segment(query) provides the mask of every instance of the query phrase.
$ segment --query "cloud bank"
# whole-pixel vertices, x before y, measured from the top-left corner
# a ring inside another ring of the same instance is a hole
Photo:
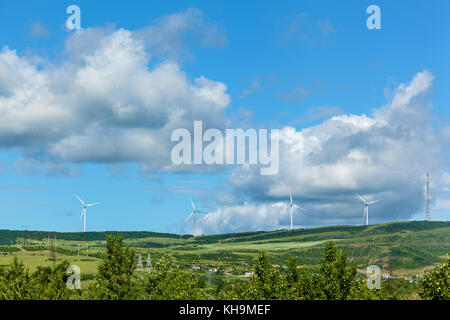
[[[177,53],[183,46],[183,39],[188,35],[198,40],[200,45],[216,45],[216,31],[210,22],[206,22],[201,11],[190,9],[185,12],[163,17],[149,27],[134,31],[110,27],[84,29],[71,35],[66,42],[65,48],[67,59],[57,64],[37,64],[43,59],[31,59],[18,55],[16,51],[5,46],[0,52],[0,148],[21,148],[22,157],[15,166],[19,171],[32,174],[52,174],[75,175],[78,171],[69,164],[89,162],[106,163],[135,162],[142,164],[143,170],[170,171],[174,169],[170,160],[170,134],[176,128],[191,128],[194,120],[201,119],[208,126],[219,128],[224,127],[225,111],[230,102],[226,85],[203,76],[192,79],[181,69],[180,62],[165,55],[168,51]],[[201,32],[203,27],[208,27],[209,32]],[[220,37],[219,43],[225,41]]]
[[[415,75],[410,82],[399,85],[391,101],[369,115],[346,114],[333,117],[317,125],[297,131],[294,127],[283,127],[280,133],[280,170],[277,176],[261,176],[257,167],[242,167],[235,170],[228,181],[229,193],[221,198],[222,207],[199,220],[194,233],[216,233],[233,231],[278,229],[288,227],[290,219],[285,207],[291,191],[296,202],[308,211],[295,211],[294,223],[298,226],[309,226],[333,224],[362,224],[363,206],[355,196],[355,192],[366,196],[368,200],[383,199],[369,208],[369,221],[373,223],[406,219],[423,210],[425,201],[424,190],[426,172],[430,172],[433,178],[433,188],[435,192],[447,184],[442,152],[445,147],[440,131],[432,126],[428,98],[434,78],[430,72],[424,71]]]

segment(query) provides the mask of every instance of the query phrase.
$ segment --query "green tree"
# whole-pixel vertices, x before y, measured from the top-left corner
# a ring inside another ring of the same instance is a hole
[[[15,256],[14,259],[10,266],[0,269],[0,300],[26,300],[31,298],[30,291],[31,285],[30,276],[27,268],[25,268],[24,264],[17,259]]]
[[[424,275],[424,277],[421,282],[421,286],[419,291],[419,295],[424,299],[437,300],[450,300],[450,272],[449,259],[446,262],[439,265],[432,269],[431,271]],[[448,259],[450,254],[447,254]]]
[[[141,298],[146,299],[161,300],[159,299],[172,300],[184,299],[191,300],[208,299],[208,291],[205,287],[204,280],[192,272],[182,270],[178,265],[167,259],[163,258],[157,262],[155,266],[148,272],[144,275],[143,279],[139,282],[142,289]]]
[[[98,273],[95,277],[93,282],[84,293],[83,297],[89,299],[121,300],[126,299],[134,299],[138,297],[138,288],[133,273],[136,267],[135,258],[135,251],[128,246],[123,248],[123,236],[108,235],[106,239],[106,251],[98,267]]]
[[[349,293],[347,297],[345,298],[348,300],[383,300],[387,299],[386,293],[385,293],[383,289],[369,289],[367,285],[367,281],[365,280],[355,280],[352,285]]]
[[[287,261],[287,266],[285,274],[285,278],[287,282],[288,287],[292,287],[293,285],[299,281],[299,270],[297,266],[296,257],[292,256],[290,256]]]
[[[333,241],[330,241],[326,243],[325,249],[322,255],[320,264],[320,273],[323,291],[327,300],[341,300],[346,299],[349,294],[357,272],[355,264],[349,264],[347,260],[349,255],[343,250],[337,249]]]
[[[258,256],[258,261],[254,267],[254,273],[248,282],[244,284],[235,286],[232,290],[224,295],[223,298],[228,299],[248,299],[252,300],[256,299],[260,300],[273,299],[289,299],[291,293],[284,278],[280,274],[279,270],[271,265],[268,260],[267,255],[264,251],[261,251]]]
[[[288,258],[286,271],[284,276],[288,290],[287,293],[287,298],[294,299],[304,299],[306,300],[323,299],[325,298],[320,288],[321,283],[319,275],[311,273],[307,269],[303,268],[298,268],[295,257],[292,256]]]
[[[325,300],[326,296],[323,287],[323,283],[322,278],[320,274],[311,272],[304,268],[299,269],[299,280],[297,284],[297,290],[298,294],[302,299],[307,300]]]
[[[70,275],[66,273],[70,262],[64,261],[53,268],[49,267],[38,266],[37,270],[31,275],[30,290],[31,299],[46,300],[66,300],[72,298],[70,297],[76,298],[78,294],[78,290],[70,290],[67,286],[67,280]]]

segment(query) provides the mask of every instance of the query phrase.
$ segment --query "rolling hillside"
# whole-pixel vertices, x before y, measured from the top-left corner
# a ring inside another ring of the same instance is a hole
[[[185,267],[198,266],[214,266],[229,276],[237,276],[249,271],[258,251],[263,250],[267,251],[273,264],[284,265],[289,255],[297,256],[299,264],[314,269],[319,261],[320,253],[326,240],[334,240],[339,247],[344,249],[349,253],[349,257],[361,269],[373,263],[392,273],[399,272],[407,274],[413,271],[417,273],[424,268],[444,260],[446,253],[450,251],[450,222],[437,222],[413,221],[411,222],[399,222],[367,226],[332,226],[308,229],[282,230],[267,232],[250,232],[200,236],[184,235],[150,232],[97,232],[75,233],[57,233],[56,259],[80,264],[86,273],[95,273],[97,264],[104,250],[106,234],[122,234],[128,246],[142,248],[145,260],[148,248],[152,250],[152,260],[156,261],[163,256],[169,256]],[[0,265],[9,263],[13,255],[17,255],[32,269],[38,265],[50,264],[50,249],[55,240],[48,241],[47,232],[35,231],[20,231],[0,230]],[[19,240],[11,246],[11,237]],[[28,240],[26,245],[23,240],[30,237],[38,240]]]

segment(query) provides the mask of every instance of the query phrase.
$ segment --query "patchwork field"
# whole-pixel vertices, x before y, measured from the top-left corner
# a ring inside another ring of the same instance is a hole
[[[0,265],[8,265],[16,255],[32,272],[40,265],[51,265],[66,260],[81,267],[83,281],[88,281],[96,273],[98,264],[105,249],[105,239],[107,234],[122,234],[126,245],[135,248],[137,262],[139,249],[142,249],[142,259],[145,267],[147,256],[147,249],[151,249],[151,257],[153,265],[163,257],[170,257],[185,268],[200,267],[195,269],[206,275],[211,268],[215,268],[213,276],[242,278],[246,272],[250,272],[258,251],[263,250],[268,253],[272,263],[281,267],[285,264],[288,256],[292,255],[297,257],[299,265],[314,269],[318,264],[325,241],[334,240],[338,247],[346,250],[349,254],[349,259],[354,262],[362,272],[369,265],[374,264],[381,267],[383,273],[388,273],[397,277],[412,276],[423,274],[424,269],[442,261],[450,250],[450,222],[436,222],[414,221],[365,226],[333,226],[309,229],[281,230],[266,232],[251,232],[203,236],[179,235],[149,232],[108,232],[56,233],[56,250],[54,237],[49,238],[47,232],[33,231],[20,231],[0,230]]]

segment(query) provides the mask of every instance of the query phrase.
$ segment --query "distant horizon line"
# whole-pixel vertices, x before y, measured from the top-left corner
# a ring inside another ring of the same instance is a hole
[[[351,225],[340,224],[332,225],[328,225],[296,228],[292,229],[286,228],[270,230],[254,230],[219,233],[201,234],[200,236],[218,235],[232,234],[247,233],[266,233],[280,231],[287,231],[306,230],[323,228],[332,227],[368,227],[380,225],[400,223],[411,223],[416,222],[435,223],[450,222],[450,220],[434,220],[430,221],[424,220],[406,220],[402,221],[395,221],[387,222],[365,225],[357,225],[359,224]],[[12,229],[0,229],[0,232],[4,231],[15,232],[32,232],[47,233],[68,234],[72,234],[103,233],[109,233],[107,232],[116,233],[136,233],[141,232],[162,234],[166,234],[180,236],[199,236],[189,233],[176,233],[155,231],[145,230],[114,230],[92,231],[60,231],[38,230]]]

